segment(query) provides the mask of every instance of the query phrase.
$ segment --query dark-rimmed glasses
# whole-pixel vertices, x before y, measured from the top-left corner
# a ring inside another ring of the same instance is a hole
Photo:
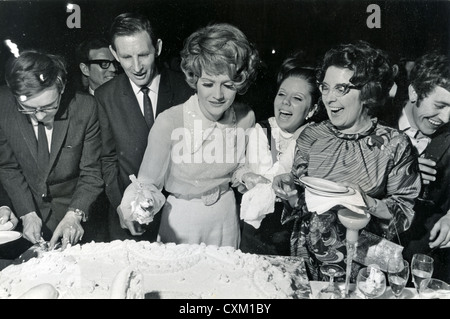
[[[116,69],[118,66],[118,64],[116,60],[96,59],[97,60],[95,60],[90,60],[85,63],[90,64],[95,64],[99,65],[102,69],[108,69],[112,63]]]
[[[62,94],[59,94],[56,100],[46,106],[42,107],[35,108],[23,105],[18,101],[17,101],[20,106],[18,109],[19,112],[23,114],[29,115],[33,115],[39,112],[45,112],[54,110],[58,108],[60,103],[61,95]]]
[[[349,84],[351,83],[343,84],[337,84],[334,88],[330,89],[328,85],[323,83],[319,83],[318,86],[320,91],[322,95],[327,96],[331,90],[336,97],[341,97],[347,94],[352,89],[359,89],[361,88],[356,86]]]

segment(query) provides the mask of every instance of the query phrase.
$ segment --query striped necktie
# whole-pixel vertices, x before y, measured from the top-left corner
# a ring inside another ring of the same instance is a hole
[[[149,90],[149,88],[145,86],[145,87],[140,88],[143,93],[144,114],[144,117],[146,122],[149,129],[151,128],[154,122],[153,108],[152,105],[150,98],[148,94]]]

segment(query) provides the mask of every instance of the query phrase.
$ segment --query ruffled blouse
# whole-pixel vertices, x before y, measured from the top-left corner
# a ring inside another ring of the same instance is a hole
[[[256,124],[249,135],[249,139],[246,154],[246,165],[253,173],[261,175],[271,180],[277,175],[290,172],[293,163],[296,140],[304,127],[303,125],[293,133],[286,132],[279,127],[274,116],[267,120],[271,128],[271,134],[274,141],[274,145],[269,145],[269,143],[272,139],[267,137],[267,133],[263,127],[259,124]],[[275,147],[276,155],[276,160],[274,161],[271,150]]]

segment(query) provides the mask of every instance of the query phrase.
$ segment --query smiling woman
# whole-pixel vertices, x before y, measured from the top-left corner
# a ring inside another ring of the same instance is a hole
[[[161,210],[161,222],[158,239],[163,242],[188,243],[192,244],[205,243],[210,245],[238,247],[240,239],[239,221],[234,193],[230,187],[234,172],[242,165],[245,147],[239,147],[245,144],[245,134],[238,134],[254,125],[255,119],[254,113],[248,106],[235,103],[236,94],[243,94],[255,77],[258,54],[241,31],[230,24],[213,24],[195,31],[186,41],[181,54],[182,59],[181,66],[188,84],[198,92],[184,103],[170,108],[158,115],[150,132],[148,144],[137,178],[143,189],[144,196],[153,203],[149,213],[156,213]],[[132,202],[136,200],[139,190],[133,182],[125,191],[120,208],[125,221],[133,221]],[[203,149],[215,151],[214,162],[204,155]],[[169,194],[167,201],[161,191],[163,187]],[[171,151],[176,148],[180,150],[176,155]]]
[[[407,136],[392,128],[381,125],[373,115],[375,109],[381,107],[387,97],[392,80],[392,74],[388,59],[384,53],[364,41],[353,44],[344,44],[330,50],[325,54],[318,76],[322,97],[329,119],[320,123],[310,125],[304,129],[297,140],[295,157],[291,172],[274,178],[274,187],[276,194],[284,200],[284,218],[295,220],[291,238],[291,250],[294,254],[306,257],[310,278],[316,280],[320,278],[319,266],[325,263],[336,263],[345,268],[346,247],[344,242],[346,232],[344,227],[337,217],[337,211],[343,206],[339,203],[323,213],[308,210],[304,189],[299,180],[303,175],[326,179],[351,188],[362,195],[365,204],[364,211],[373,216],[366,229],[388,239],[397,239],[398,234],[409,228],[414,215],[413,205],[420,189],[420,177],[417,171],[417,163]],[[360,265],[353,263],[354,275]],[[345,195],[343,198],[341,203],[345,203]]]
[[[257,200],[258,204],[246,204],[252,193],[261,193],[261,188],[272,189],[270,184],[260,185],[255,190],[252,181],[258,176],[263,176],[267,182],[272,180],[275,175],[289,172],[293,163],[295,146],[295,142],[300,133],[315,114],[318,109],[318,101],[320,93],[316,84],[315,69],[305,66],[300,54],[294,54],[283,61],[277,79],[277,85],[278,89],[273,102],[274,116],[264,121],[257,123],[249,135],[249,140],[246,152],[246,167],[248,171],[242,174],[243,185],[240,189],[244,192],[251,190],[243,198],[241,214],[241,219],[244,219],[242,231],[242,241],[240,249],[245,252],[264,254],[289,255],[289,233],[291,224],[281,225],[281,218],[282,206],[270,204],[276,200],[274,192],[269,196],[265,195]],[[252,210],[258,212],[256,217],[245,216],[248,214],[245,207],[252,206]],[[264,203],[271,207],[271,212],[263,211]]]

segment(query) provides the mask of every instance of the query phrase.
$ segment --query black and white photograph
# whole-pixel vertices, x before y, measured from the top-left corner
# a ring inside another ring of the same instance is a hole
[[[217,317],[244,315],[273,317],[287,308],[276,300],[371,299],[381,300],[450,299],[450,0],[0,0],[0,299],[171,299],[170,307],[155,300],[151,304],[178,317],[186,315]]]

